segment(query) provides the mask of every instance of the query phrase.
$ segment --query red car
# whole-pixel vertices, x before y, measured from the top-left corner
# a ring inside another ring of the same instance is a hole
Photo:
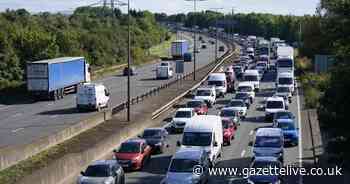
[[[234,139],[237,128],[237,126],[231,118],[222,118],[223,134],[223,138],[224,144],[225,142],[228,146],[229,145],[231,144],[231,140],[233,140]]]
[[[145,164],[151,157],[151,148],[144,139],[131,139],[124,142],[123,142],[118,150],[114,150],[114,153],[115,157],[118,161],[118,162],[123,168],[133,170],[138,170],[142,169]]]
[[[188,101],[186,106],[189,108],[193,108],[195,112],[199,115],[206,115],[208,112],[208,107],[206,103],[202,100],[190,100],[192,101]]]

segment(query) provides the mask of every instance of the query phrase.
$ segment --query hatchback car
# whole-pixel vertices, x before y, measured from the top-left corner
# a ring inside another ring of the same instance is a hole
[[[275,168],[280,169],[284,166],[283,165],[276,157],[258,157],[251,163],[250,168],[250,170],[254,170],[256,171],[258,170],[273,169]],[[277,173],[276,174],[271,172],[272,173],[262,174],[251,174],[248,176],[247,183],[250,184],[281,184],[283,178]],[[250,172],[253,173],[255,172]]]
[[[208,182],[209,174],[210,161],[208,153],[204,149],[196,148],[182,148],[176,152],[172,158],[167,172],[165,178],[161,182],[161,184],[193,184],[206,183]],[[201,173],[194,173],[194,168],[201,168]]]
[[[163,128],[148,128],[143,131],[143,133],[138,137],[144,139],[145,139],[148,145],[149,145],[153,148],[152,149],[153,154],[154,152],[163,153],[164,150],[167,146],[168,148],[167,138],[168,140],[168,132]]]
[[[248,110],[249,108],[252,103],[250,96],[248,93],[241,92],[237,92],[234,98],[235,99],[243,100],[247,106]]]
[[[223,135],[223,140],[224,144],[231,145],[231,139],[232,141],[235,137],[235,135],[237,128],[236,122],[235,124],[232,120],[233,119],[227,118],[222,118]]]
[[[273,122],[275,122],[280,119],[290,119],[295,120],[295,117],[293,113],[289,111],[286,111],[282,110],[284,111],[279,111],[274,114],[273,118]]]
[[[142,169],[146,162],[151,159],[152,148],[147,144],[146,140],[140,139],[131,139],[122,143],[118,150],[114,150],[114,155],[118,162],[123,168],[133,170],[137,170]]]
[[[222,108],[220,112],[220,116],[223,118],[229,118],[235,123],[239,124],[240,122],[240,120],[239,111],[233,108],[229,107],[224,107],[226,108]]]
[[[189,108],[193,108],[195,112],[199,115],[206,115],[208,112],[208,107],[207,103],[203,100],[191,100],[187,102],[186,106]]]
[[[78,178],[78,184],[87,184],[85,183],[92,184],[124,184],[125,182],[125,178],[123,169],[118,163],[116,160],[100,160],[94,162],[88,166],[86,170],[81,172],[81,174]]]
[[[244,119],[245,119],[245,118],[247,114],[247,105],[243,100],[237,99],[232,99],[228,105],[226,106],[229,107],[230,107],[237,110],[238,111],[241,118]]]
[[[298,145],[299,139],[299,129],[297,128],[296,127],[295,121],[291,119],[279,119],[274,123],[274,127],[282,129],[283,134],[284,138],[284,144],[287,145]]]
[[[129,74],[129,72],[131,76],[136,75],[137,75],[137,72],[135,67],[131,67],[129,70],[128,67],[125,67],[123,71],[123,75],[126,76],[130,75]]]

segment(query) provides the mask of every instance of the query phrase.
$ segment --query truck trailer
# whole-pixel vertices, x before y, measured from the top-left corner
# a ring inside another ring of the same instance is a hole
[[[171,48],[171,53],[173,58],[176,59],[183,59],[185,53],[187,53],[189,48],[189,44],[187,40],[177,40],[173,42],[172,41]]]
[[[27,63],[26,71],[27,87],[28,91],[37,99],[42,99],[57,100],[64,97],[64,96],[68,90],[72,90],[76,91],[78,85],[90,81],[89,65],[84,57],[64,57],[60,58],[30,62]]]

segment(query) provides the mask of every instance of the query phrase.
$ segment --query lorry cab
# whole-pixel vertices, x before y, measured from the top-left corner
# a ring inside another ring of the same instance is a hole
[[[213,73],[209,75],[208,80],[208,85],[211,86],[211,85],[215,86],[216,94],[218,96],[224,97],[227,92],[227,82],[225,73]]]
[[[200,116],[195,116],[186,124],[182,138],[182,142],[177,141],[177,145],[183,148],[200,148],[205,150],[209,154],[210,162],[214,166],[218,159],[222,154],[223,139],[223,135],[222,120],[220,116],[208,115],[204,115]]]
[[[89,83],[85,83],[78,86],[77,91],[76,101],[77,107],[79,110],[84,109],[92,110],[96,110],[100,111],[103,108],[107,108],[109,103],[110,98],[110,94],[107,88],[102,84]]]
[[[258,70],[246,70],[244,74],[243,75],[243,81],[252,83],[254,86],[255,91],[259,91],[260,87],[260,76]]]
[[[156,67],[156,79],[169,79],[173,77],[173,68],[169,62],[162,62],[161,64]]]

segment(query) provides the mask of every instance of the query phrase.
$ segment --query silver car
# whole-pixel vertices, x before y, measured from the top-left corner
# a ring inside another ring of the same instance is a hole
[[[90,165],[88,167],[83,173],[82,171],[80,176],[79,176],[77,184],[124,184],[125,182],[124,176],[124,172],[122,168],[118,163],[117,160],[100,160],[94,162]]]

